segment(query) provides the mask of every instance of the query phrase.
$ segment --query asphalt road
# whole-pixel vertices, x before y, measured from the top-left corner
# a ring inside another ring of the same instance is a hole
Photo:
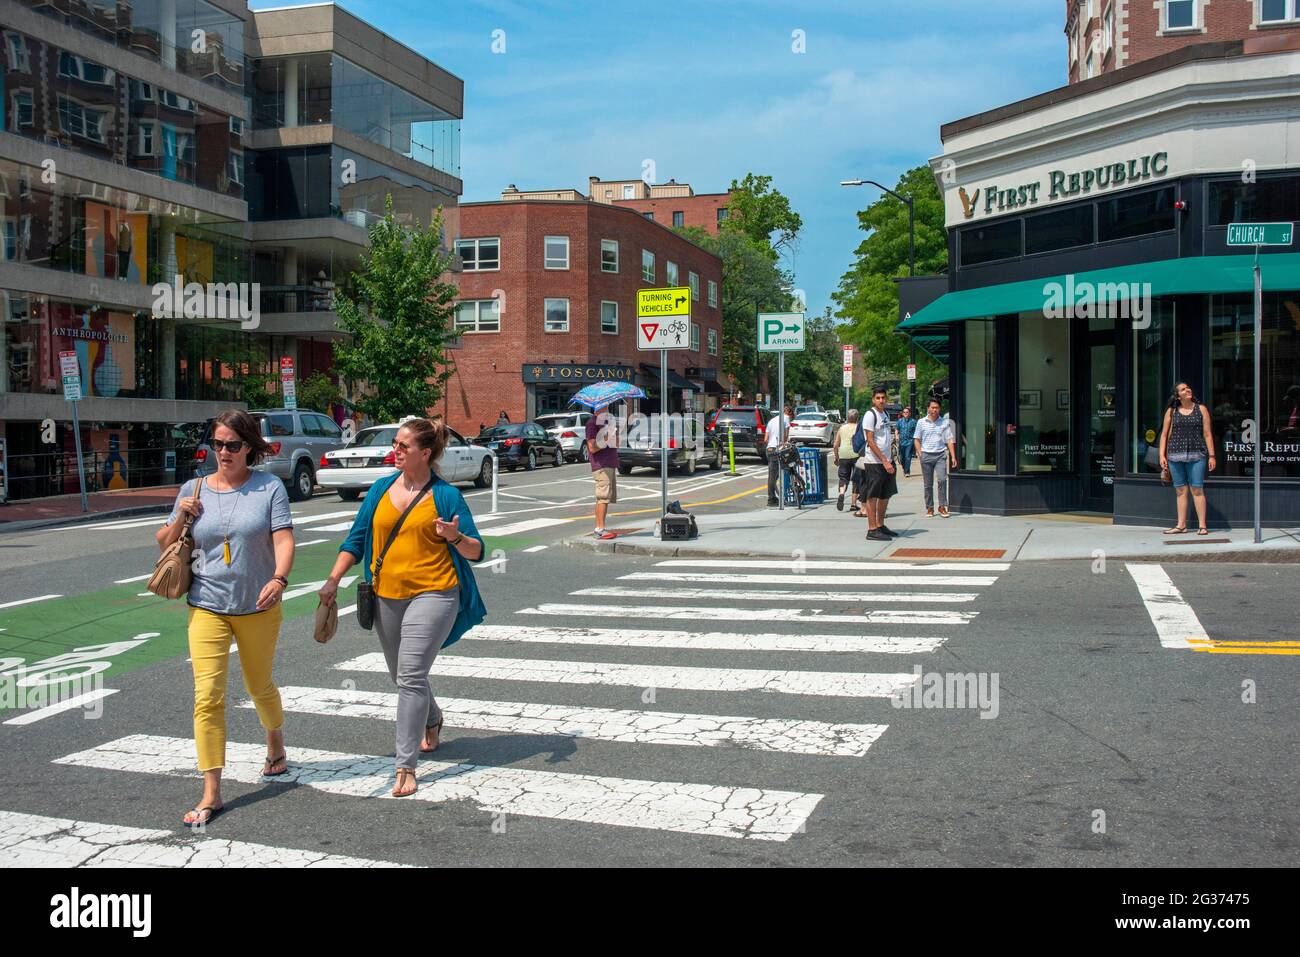
[[[442,748],[423,759],[419,799],[392,800],[392,684],[375,666],[378,643],[348,616],[329,646],[311,641],[312,589],[289,601],[277,659],[292,775],[261,782],[262,734],[233,667],[228,702],[227,811],[199,836],[178,824],[199,795],[191,735],[192,680],[185,650],[183,605],[138,594],[152,558],[152,525],[0,535],[0,675],[53,681],[50,656],[81,652],[111,694],[90,707],[41,716],[10,707],[0,718],[0,732],[0,863],[203,862],[298,864],[331,856],[408,864],[1281,866],[1296,864],[1300,833],[1295,805],[1297,667],[1294,603],[1300,566],[1169,564],[1157,569],[1184,600],[1150,596],[1152,573],[1117,563],[1005,563],[823,568],[702,559],[692,566],[635,556],[603,556],[557,543],[588,523],[590,480],[572,466],[512,477],[510,514],[484,525],[504,528],[548,516],[567,520],[490,539],[495,564],[479,572],[489,626],[442,653],[433,680],[448,717]],[[324,576],[346,523],[347,504],[321,497],[297,507],[301,548],[292,581],[301,588]],[[761,473],[686,492],[707,508],[753,508]],[[642,503],[631,488],[619,511],[656,506],[657,490]],[[1179,645],[1190,613],[1206,637]],[[912,707],[896,708],[888,696],[901,690]]]

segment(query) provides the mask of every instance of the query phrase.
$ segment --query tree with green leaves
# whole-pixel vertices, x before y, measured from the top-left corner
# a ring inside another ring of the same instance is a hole
[[[860,227],[868,234],[857,247],[855,262],[841,279],[838,290],[831,295],[838,306],[837,317],[844,321],[839,333],[844,342],[856,345],[864,365],[879,374],[887,369],[889,378],[905,380],[909,349],[908,337],[894,331],[898,321],[898,287],[895,278],[908,276],[908,210],[906,204],[885,193],[858,215]],[[928,164],[904,172],[893,191],[914,197],[916,275],[945,273],[948,263],[943,201]],[[918,386],[947,374],[945,367],[918,350]]]
[[[772,177],[750,172],[741,181],[731,181],[728,203],[728,218],[723,221],[722,230],[743,233],[756,243],[769,249],[771,258],[776,259],[780,251],[793,243],[802,227],[801,217],[791,207],[788,198],[777,190],[771,188]]]
[[[339,403],[340,395],[337,385],[323,372],[319,370],[297,385],[297,396],[301,408],[322,412],[328,415],[333,405]]]
[[[441,245],[442,212],[440,207],[429,227],[397,221],[390,196],[386,200],[384,217],[368,227],[369,245],[358,268],[341,287],[334,300],[339,326],[350,338],[333,342],[336,371],[348,382],[362,385],[354,405],[374,421],[393,422],[407,415],[422,415],[437,404],[450,373],[446,355],[447,343],[454,338],[456,287],[442,279],[452,265],[452,254]]]

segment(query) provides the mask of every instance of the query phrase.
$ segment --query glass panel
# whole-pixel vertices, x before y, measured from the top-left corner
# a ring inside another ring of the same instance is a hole
[[[1112,499],[1115,470],[1116,385],[1115,372],[1114,319],[1089,321],[1089,333],[1100,333],[1090,337],[1089,356],[1089,482],[1088,495],[1093,498]],[[1064,401],[1068,411],[1070,394],[1057,392],[1057,407]]]
[[[1133,373],[1132,455],[1129,469],[1135,474],[1159,474],[1161,470],[1159,459],[1159,439],[1163,423],[1163,415],[1177,379],[1176,362],[1175,310],[1173,301],[1157,298],[1153,303],[1150,328],[1132,330],[1134,364]]]
[[[1031,313],[1021,313],[1018,325],[1019,344],[1017,418],[1017,468],[1019,472],[1070,471],[1072,467],[1071,416],[1069,401],[1071,387],[1070,368],[1070,326],[1067,322]],[[1063,392],[1065,408],[1058,407]]]
[[[1226,225],[1233,222],[1292,222],[1300,219],[1300,177],[1265,178],[1253,183],[1244,183],[1234,180],[1209,184],[1210,225]]]
[[[1110,240],[1135,237],[1173,229],[1175,224],[1175,191],[1172,186],[1104,200],[1098,203],[1098,241],[1103,242]]]
[[[1029,254],[1045,252],[1091,244],[1095,241],[1094,228],[1094,204],[1080,206],[1025,218],[1025,253]]]
[[[1021,222],[1018,218],[1009,221],[985,226],[974,227],[962,230],[959,235],[961,265],[966,266],[1016,257],[1021,254]]]
[[[1210,409],[1218,463],[1215,475],[1243,477],[1253,476],[1253,444],[1244,441],[1245,422],[1254,417],[1253,332],[1253,300],[1250,294],[1211,297],[1210,334],[1211,381],[1208,399],[1200,398]],[[1300,477],[1300,331],[1300,296],[1293,292],[1267,293],[1263,295],[1261,358],[1262,382],[1260,419],[1262,427],[1262,477]]]
[[[997,367],[995,322],[991,320],[972,320],[964,324],[965,339],[963,384],[965,401],[965,421],[963,429],[963,467],[970,470],[996,471],[996,402]]]

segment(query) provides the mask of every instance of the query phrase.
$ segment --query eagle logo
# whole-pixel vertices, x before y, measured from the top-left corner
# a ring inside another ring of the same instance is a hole
[[[964,187],[959,187],[959,197],[963,205],[965,218],[969,219],[973,217],[975,213],[975,206],[978,200],[980,190],[977,188],[969,197]]]

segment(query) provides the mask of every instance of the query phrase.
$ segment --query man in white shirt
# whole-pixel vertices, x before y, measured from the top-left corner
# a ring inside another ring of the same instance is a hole
[[[793,409],[787,404],[782,413],[775,414],[766,425],[766,451],[768,468],[767,507],[779,507],[777,484],[780,472],[780,468],[776,453],[777,448],[786,441],[790,421],[793,416]]]
[[[914,438],[915,450],[921,461],[922,478],[925,484],[924,495],[927,517],[934,517],[934,478],[938,479],[939,516],[949,518],[948,499],[948,478],[949,468],[956,468],[955,442],[950,420],[940,417],[941,406],[938,399],[931,398],[928,405],[928,414],[918,422]]]
[[[857,466],[865,470],[860,497],[865,509],[860,515],[867,518],[869,527],[866,539],[874,541],[889,541],[898,535],[883,524],[888,499],[898,492],[892,456],[893,427],[885,408],[886,391],[878,387],[873,391],[872,406],[861,419],[859,427],[864,440],[864,448]]]

